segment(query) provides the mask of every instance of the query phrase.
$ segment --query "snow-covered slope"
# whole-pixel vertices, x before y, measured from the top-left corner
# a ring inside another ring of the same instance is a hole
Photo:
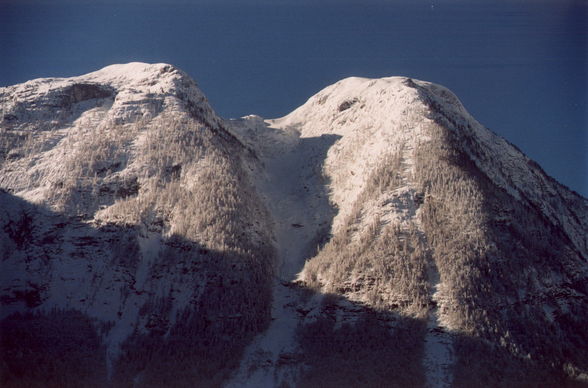
[[[111,66],[87,75],[66,79],[40,79],[0,90],[1,123],[0,132],[0,199],[3,318],[15,312],[31,312],[39,317],[10,316],[5,323],[15,339],[23,334],[26,319],[45,319],[48,313],[63,317],[74,311],[93,323],[98,343],[59,372],[53,384],[68,384],[83,358],[94,360],[100,370],[94,374],[119,384],[142,381],[145,385],[180,384],[196,379],[213,383],[234,367],[248,339],[268,324],[274,260],[267,214],[244,167],[256,163],[249,151],[225,129],[194,82],[187,75],[167,64],[133,64]],[[41,352],[39,364],[51,366],[52,352],[60,352],[61,346]],[[11,373],[29,358],[12,358]],[[29,376],[36,384],[44,378],[42,369]],[[85,377],[75,384],[91,384]],[[18,343],[13,354],[23,354]],[[64,347],[76,346],[64,340]],[[177,369],[164,367],[178,363]],[[173,345],[181,338],[181,346]]]
[[[391,342],[399,344],[398,332],[409,329],[414,337],[404,356],[412,361],[413,380],[403,381],[396,376],[397,385],[456,386],[477,384],[562,383],[565,374],[581,379],[586,370],[586,338],[578,329],[585,318],[587,264],[588,201],[549,178],[536,163],[471,117],[453,94],[441,86],[400,77],[377,79],[348,78],[324,89],[286,117],[264,121],[254,115],[232,122],[233,132],[261,156],[271,181],[262,184],[283,237],[278,253],[285,265],[301,269],[297,283],[314,290],[315,296],[303,300],[291,290],[286,301],[276,297],[275,324],[294,319],[292,311],[299,311],[297,334],[289,340],[271,330],[251,345],[232,386],[248,383],[278,386],[288,375],[304,387],[325,384],[362,385],[361,377],[369,372],[371,384],[390,384],[391,376],[409,368],[376,345],[388,338],[380,332],[364,339],[363,349],[370,349],[366,364],[352,361],[360,351],[350,333],[370,331],[360,322],[367,316],[378,316],[378,327],[388,327]],[[322,343],[326,335],[330,349],[308,349],[308,341]],[[323,299],[322,294],[339,295],[335,303]],[[386,369],[375,366],[380,358],[388,358]],[[347,345],[337,356],[333,354],[339,342]],[[277,348],[268,338],[287,345]],[[293,243],[298,248],[295,254],[288,248]],[[413,369],[416,358],[423,368]],[[319,198],[327,193],[330,204]],[[566,339],[553,342],[553,336]]]
[[[97,163],[94,159],[104,157],[99,162],[113,164],[101,166],[96,172],[103,174],[112,170],[112,166],[126,161],[113,159],[116,155],[99,155],[131,141],[139,144],[143,139],[134,137],[143,125],[165,114],[167,120],[176,120],[186,115],[192,116],[199,124],[212,129],[219,129],[220,122],[195,84],[187,75],[169,65],[161,64],[149,65],[138,62],[125,65],[112,65],[93,73],[78,77],[63,79],[48,78],[35,80],[0,90],[3,142],[0,151],[5,160],[0,184],[26,199],[39,202],[55,196],[55,187],[70,177],[72,170],[84,160]],[[36,158],[29,167],[25,162],[30,162],[27,157]]]
[[[96,370],[109,370],[109,375],[84,370],[79,353],[69,352],[72,367],[50,366],[65,371],[55,378],[97,385],[118,384],[142,386],[407,386],[517,386],[564,385],[587,380],[588,336],[582,326],[588,318],[588,201],[549,178],[536,163],[471,117],[452,93],[438,85],[401,77],[376,79],[348,78],[322,90],[289,115],[269,121],[254,115],[226,121],[216,116],[192,80],[171,65],[113,65],[94,73],[69,79],[40,79],[0,90],[0,189],[2,279],[3,329],[15,338],[68,319],[88,339],[79,350]],[[42,380],[45,369],[18,376],[31,345],[10,342],[11,362],[1,366],[13,381]],[[55,344],[55,351],[81,341],[78,335],[68,342],[44,338],[43,330],[35,336]],[[46,350],[36,365],[43,365],[55,354]],[[13,312],[32,312],[38,315],[17,315]]]

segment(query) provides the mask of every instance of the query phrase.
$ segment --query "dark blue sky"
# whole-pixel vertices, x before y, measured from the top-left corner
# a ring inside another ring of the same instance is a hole
[[[361,0],[170,0],[166,1],[148,0],[0,0],[0,86],[23,82],[32,78],[83,74],[113,63],[136,61],[173,63],[195,78],[219,114],[227,118],[253,113],[269,118],[287,114],[323,87],[347,76],[377,77],[403,75],[443,84],[453,90],[478,120],[519,147],[558,180],[584,195],[588,195],[588,127],[587,104],[588,2],[584,0]]]

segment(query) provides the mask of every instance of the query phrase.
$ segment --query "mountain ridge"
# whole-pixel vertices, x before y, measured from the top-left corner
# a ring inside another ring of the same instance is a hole
[[[349,78],[321,90],[288,116],[270,121],[254,115],[225,121],[216,115],[194,81],[171,65],[119,64],[73,79],[41,79],[0,90],[2,152],[0,156],[0,188],[4,189],[2,242],[4,325],[16,334],[31,321],[47,323],[81,311],[80,333],[97,328],[99,346],[91,352],[93,362],[106,364],[101,384],[177,385],[238,386],[402,385],[433,386],[568,384],[585,379],[588,363],[581,323],[586,317],[588,266],[588,200],[557,183],[510,143],[483,127],[468,114],[454,94],[438,85],[403,77],[377,79]],[[18,387],[18,359],[4,358],[2,369]],[[22,345],[12,344],[7,355],[23,354]],[[61,365],[63,381],[78,375]],[[14,312],[41,314],[22,318]],[[26,377],[40,383],[43,375]]]

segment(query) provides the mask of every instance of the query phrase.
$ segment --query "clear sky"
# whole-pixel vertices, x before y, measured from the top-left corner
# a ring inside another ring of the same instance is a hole
[[[588,196],[588,60],[588,0],[191,0],[0,0],[0,86],[23,82],[32,78],[83,74],[111,64],[135,61],[171,63],[183,69],[197,81],[219,114],[226,118],[255,113],[268,118],[278,117],[291,111],[320,89],[347,76],[377,77],[403,75],[443,84],[453,90],[478,120],[516,145],[541,164],[548,173],[584,196]]]

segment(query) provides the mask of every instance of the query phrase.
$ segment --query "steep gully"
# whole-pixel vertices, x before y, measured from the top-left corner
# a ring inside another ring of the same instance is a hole
[[[263,133],[264,143],[269,145],[261,155],[265,170],[265,175],[257,179],[257,187],[264,198],[272,216],[275,241],[278,255],[278,271],[274,286],[274,296],[272,310],[272,321],[269,328],[255,339],[247,349],[239,369],[226,387],[265,387],[276,386],[285,381],[295,381],[300,371],[298,365],[284,366],[297,350],[295,331],[300,321],[296,308],[306,304],[306,308],[320,305],[321,298],[319,293],[306,302],[300,301],[300,294],[295,289],[294,283],[306,260],[316,253],[318,241],[317,237],[329,232],[332,219],[335,213],[328,199],[327,184],[321,174],[322,163],[330,146],[335,142],[338,136],[325,136],[301,139],[295,131],[291,131],[283,138],[284,132],[278,129],[263,128],[264,124],[257,122],[257,130]],[[282,136],[274,136],[279,131]]]

